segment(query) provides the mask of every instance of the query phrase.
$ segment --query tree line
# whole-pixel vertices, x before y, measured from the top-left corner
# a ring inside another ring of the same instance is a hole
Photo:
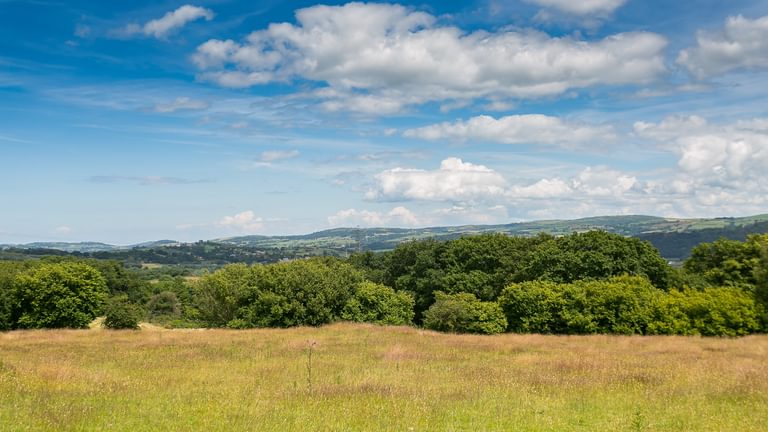
[[[416,325],[440,331],[492,334],[503,332],[574,334],[608,333],[621,334],[687,334],[736,336],[765,331],[768,324],[768,235],[751,235],[745,242],[723,239],[697,246],[681,268],[672,268],[648,242],[598,231],[561,236],[511,237],[500,234],[468,236],[448,241],[423,240],[404,243],[389,251],[356,253],[345,259],[320,257],[268,264],[230,264],[193,280],[168,274],[148,282],[120,262],[66,257],[47,257],[37,260],[0,262],[0,329],[84,327],[98,315],[106,315],[105,325],[115,328],[135,328],[141,319],[172,327],[221,327],[236,328],[314,326],[342,320],[397,325]]]

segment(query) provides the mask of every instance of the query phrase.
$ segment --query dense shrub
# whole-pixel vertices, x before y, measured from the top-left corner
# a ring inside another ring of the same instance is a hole
[[[624,276],[602,281],[579,281],[569,284],[562,284],[546,281],[534,281],[511,285],[504,290],[499,300],[509,323],[509,331],[522,332],[575,334],[594,333],[644,334],[653,318],[655,309],[664,293],[653,287],[646,278]]]
[[[741,289],[733,287],[707,288],[700,291],[691,289],[680,291],[674,290],[664,297],[660,303],[654,320],[649,327],[649,333],[654,334],[694,335],[713,336],[739,336],[761,331],[761,322],[762,308],[751,294]]]
[[[267,265],[230,265],[202,277],[196,287],[196,303],[200,318],[206,325],[217,327],[226,326],[240,328],[263,327],[286,327],[302,325],[319,325],[340,320],[344,308],[355,293],[358,285],[363,281],[363,274],[350,265],[337,259],[325,258],[313,258]]]
[[[303,325],[316,326],[340,320],[344,307],[354,294],[358,285],[364,280],[362,274],[352,266],[337,259],[325,258],[312,258],[268,265],[258,265],[251,267],[251,282],[237,312],[237,327],[287,327]]]
[[[507,236],[503,234],[489,234],[463,237],[448,241],[427,240],[408,242],[397,246],[394,250],[379,257],[369,253],[353,256],[349,261],[366,273],[399,291],[407,291],[415,296],[415,321],[421,324],[424,312],[435,302],[434,292],[457,293],[471,293],[483,301],[496,301],[504,287],[511,283],[535,280],[548,280],[561,283],[568,283],[580,280],[599,280],[627,274],[647,277],[656,288],[668,289],[670,282],[671,268],[650,243],[600,231],[556,237],[543,235],[528,238]]]
[[[388,325],[402,325],[411,324],[414,316],[414,298],[406,292],[397,292],[393,289],[384,285],[366,281],[359,285],[354,295],[345,305],[341,315],[342,319],[357,322],[364,322]]]
[[[240,306],[242,306],[247,292],[254,284],[251,270],[246,264],[230,264],[212,273],[204,275],[197,283],[195,287],[195,303],[199,312],[199,317],[202,323],[211,327],[222,327],[234,319]]]
[[[66,263],[44,264],[23,273],[16,277],[14,284],[18,308],[18,328],[85,328],[97,315],[107,295],[107,287],[103,276],[92,267],[81,263],[67,262]]]
[[[478,300],[474,294],[467,293],[447,294],[440,292],[435,292],[436,301],[426,312],[424,316],[424,327],[433,330],[460,333],[494,334],[503,332],[507,326],[507,321],[502,310],[496,302],[485,302]]]
[[[175,293],[171,291],[164,291],[157,294],[153,295],[147,303],[147,309],[151,319],[162,316],[167,317],[178,317],[181,312],[181,305]]]
[[[105,319],[102,326],[111,329],[139,329],[139,323],[143,315],[143,310],[138,306],[130,302],[127,295],[110,298],[104,308]]]

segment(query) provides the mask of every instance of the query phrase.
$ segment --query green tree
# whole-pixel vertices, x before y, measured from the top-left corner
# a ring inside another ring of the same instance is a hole
[[[434,301],[434,291],[441,290],[445,273],[445,265],[442,261],[443,253],[446,247],[446,243],[433,240],[425,240],[423,241],[413,241],[400,244],[387,256],[388,260],[384,280],[385,284],[399,291],[406,291],[413,295],[415,302],[415,322],[421,322],[423,313],[427,310]]]
[[[568,283],[579,280],[591,280],[606,279],[614,276],[627,275],[643,276],[649,279],[654,286],[661,289],[668,289],[671,268],[653,246],[647,242],[601,231],[591,231],[586,233],[577,233],[557,238],[553,238],[540,244],[532,254],[530,259],[516,278],[517,282],[540,279],[563,283]]]
[[[756,284],[755,291],[756,300],[761,304],[763,312],[762,317],[763,325],[763,329],[768,331],[768,235],[764,235],[758,238],[759,250],[759,257],[754,270],[754,276]]]
[[[364,280],[362,274],[352,266],[338,259],[332,258],[312,258],[268,265],[257,265],[251,268],[251,284],[239,310],[234,325],[238,327],[288,327],[302,325],[316,326],[340,320],[344,307],[354,294],[358,285]]]
[[[664,293],[652,286],[648,280],[642,277],[621,276],[606,280],[580,281],[565,284],[548,281],[530,281],[508,286],[500,296],[499,302],[507,317],[510,331],[524,333],[586,334],[593,333],[633,334],[645,334],[654,317],[655,309]]]
[[[18,318],[18,312],[17,297],[15,291],[14,281],[19,273],[29,268],[29,264],[25,262],[20,262],[0,261],[0,331],[11,330],[16,326],[16,322]]]
[[[109,329],[131,329],[136,330],[140,328],[139,323],[143,315],[143,310],[138,306],[130,302],[129,298],[125,295],[110,298],[104,308],[105,319],[102,325]]]
[[[502,310],[496,302],[484,302],[479,300],[471,293],[448,294],[441,292],[435,292],[436,301],[426,312],[424,316],[424,327],[432,330],[459,333],[467,333],[490,334],[502,333],[507,328],[507,321]]]
[[[406,292],[397,292],[393,289],[381,284],[365,281],[359,285],[354,295],[346,304],[341,315],[341,319],[358,322],[364,322],[388,325],[404,325],[411,324],[414,316],[414,298]]]
[[[44,264],[21,274],[14,280],[15,294],[18,301],[18,326],[22,328],[85,328],[95,318],[106,298],[108,291],[104,277],[93,267],[81,263],[69,262],[65,263]]]
[[[520,237],[512,237],[498,233],[472,236],[465,236],[447,243],[446,248],[441,259],[445,266],[445,274],[440,288],[449,293],[469,292],[475,295],[480,299],[486,301],[495,301],[505,286],[513,281],[516,275],[522,270],[524,263],[530,261],[530,254],[542,243],[548,241],[552,237],[544,235],[530,238]]]
[[[684,263],[684,268],[687,272],[700,275],[710,284],[714,286],[738,286],[746,289],[756,284],[755,270],[759,263],[760,259],[761,244],[765,242],[765,236],[754,236],[749,237],[747,241],[743,242],[725,239],[721,239],[711,243],[703,243],[693,248],[691,255]]]
[[[212,273],[206,274],[199,280],[195,287],[195,303],[199,311],[201,321],[206,325],[213,327],[224,327],[236,317],[239,308],[243,306],[250,289],[255,285],[252,272],[246,264],[230,264]]]
[[[159,317],[163,317],[170,318],[179,317],[181,313],[181,304],[174,292],[170,291],[163,291],[152,296],[146,305],[150,318],[155,319]]]

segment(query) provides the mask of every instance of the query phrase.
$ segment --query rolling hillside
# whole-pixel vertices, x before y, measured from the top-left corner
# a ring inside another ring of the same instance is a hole
[[[723,237],[742,241],[748,234],[768,232],[768,214],[738,218],[691,219],[676,219],[637,215],[593,217],[573,220],[548,220],[497,225],[476,225],[406,229],[402,228],[340,228],[293,236],[267,236],[259,235],[225,238],[193,243],[182,243],[171,240],[156,241],[127,246],[117,246],[94,242],[72,243],[33,243],[21,245],[0,245],[5,253],[41,255],[53,250],[90,256],[138,262],[146,262],[220,265],[229,262],[270,262],[281,259],[317,255],[343,255],[360,250],[382,251],[391,249],[401,242],[428,238],[447,240],[466,235],[489,233],[501,233],[518,236],[531,236],[543,233],[558,235],[595,230],[601,230],[651,241],[667,259],[678,261],[687,257],[694,246],[702,242],[710,242]]]

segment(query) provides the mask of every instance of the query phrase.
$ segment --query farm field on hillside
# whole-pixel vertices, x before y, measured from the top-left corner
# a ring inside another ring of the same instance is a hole
[[[374,430],[539,431],[600,430],[656,431],[759,431],[768,423],[768,335],[734,339],[679,337],[565,336],[520,335],[476,336],[440,334],[407,327],[337,324],[324,327],[277,330],[166,330],[152,327],[139,331],[69,330],[0,332],[0,430],[115,430],[146,431],[169,430],[269,430],[290,431]]]

